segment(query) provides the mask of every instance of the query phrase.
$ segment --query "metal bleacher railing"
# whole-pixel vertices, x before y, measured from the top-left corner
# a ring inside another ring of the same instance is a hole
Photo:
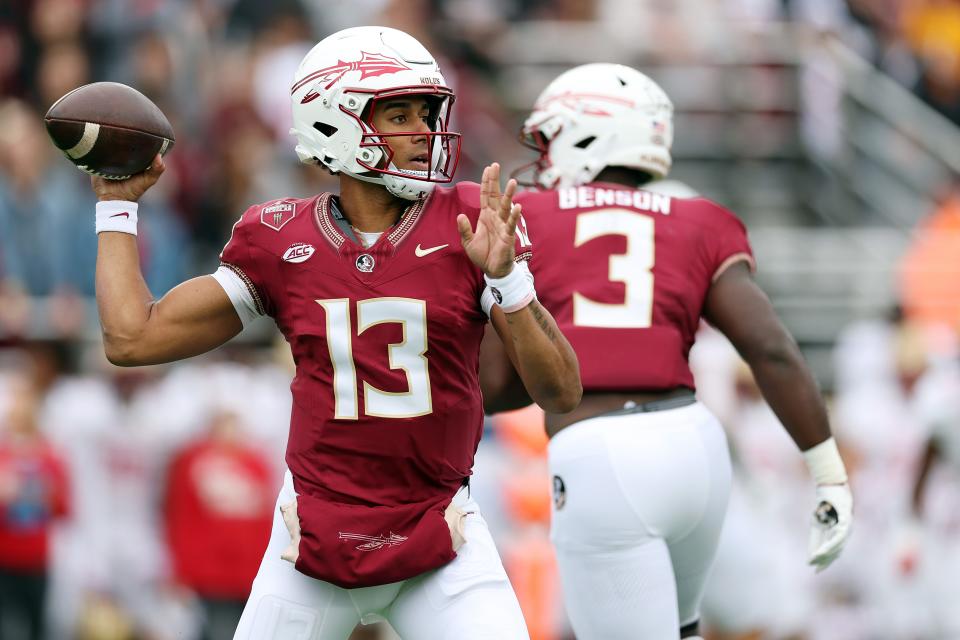
[[[835,38],[808,35],[797,40],[802,65],[801,94],[804,98],[800,127],[810,174],[816,176],[800,204],[821,222],[813,228],[769,228],[758,225],[751,235],[763,269],[759,277],[823,380],[830,381],[830,350],[839,331],[853,320],[883,316],[897,303],[897,269],[917,223],[937,207],[936,198],[960,175],[960,129],[893,80],[883,74]]]
[[[960,174],[960,130],[902,87],[879,72],[836,38],[791,25],[766,25],[716,39],[722,46],[685,47],[680,55],[654,51],[639,38],[614,37],[593,23],[554,23],[541,21],[515,24],[489,49],[499,66],[496,78],[513,121],[502,125],[514,129],[549,80],[571,65],[598,60],[623,62],[638,67],[661,83],[676,104],[675,177],[737,212],[748,225],[760,267],[758,278],[807,354],[822,381],[829,385],[831,370],[829,352],[840,330],[855,319],[882,316],[896,301],[896,269],[915,223],[934,208],[936,193]],[[89,303],[84,339],[97,340],[99,335],[93,303]],[[272,332],[264,323],[257,323],[244,337],[260,341]]]
[[[512,108],[521,113],[554,75],[569,65],[596,60],[620,61],[639,68],[659,82],[675,102],[675,177],[737,212],[747,222],[759,265],[758,279],[800,343],[822,382],[831,385],[831,349],[841,329],[855,320],[883,316],[897,303],[896,271],[915,224],[935,208],[935,195],[960,173],[960,130],[901,86],[877,70],[836,38],[791,25],[768,26],[725,38],[723,51],[705,51],[675,59],[647,49],[643,42],[612,41],[595,29],[564,24],[562,37],[547,38],[550,27],[541,23],[516,28],[501,44],[505,84],[515,89],[506,93]]]

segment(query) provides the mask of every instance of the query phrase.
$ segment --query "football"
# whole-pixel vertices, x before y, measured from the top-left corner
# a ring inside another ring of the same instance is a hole
[[[110,179],[125,179],[148,168],[157,153],[164,154],[175,144],[173,130],[166,116],[150,99],[132,87],[115,82],[98,82],[79,87],[64,95],[51,106],[45,116],[45,125],[52,141],[72,162],[85,172]]]

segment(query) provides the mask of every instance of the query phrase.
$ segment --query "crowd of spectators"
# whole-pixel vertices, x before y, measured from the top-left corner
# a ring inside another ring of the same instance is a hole
[[[167,156],[168,171],[158,187],[148,194],[139,239],[147,283],[158,294],[190,275],[212,271],[234,220],[250,205],[280,195],[307,196],[335,184],[324,172],[297,164],[289,134],[289,80],[303,55],[323,35],[350,24],[385,23],[405,28],[427,43],[443,59],[446,76],[459,87],[457,117],[468,141],[460,175],[473,176],[482,162],[489,160],[490,141],[513,138],[504,124],[483,63],[432,34],[431,3],[371,1],[351,3],[348,16],[339,2],[167,2],[92,0],[18,0],[0,3],[0,227],[6,229],[0,236],[0,334],[29,333],[33,298],[46,298],[53,330],[63,333],[79,327],[90,318],[72,318],[84,309],[71,298],[92,296],[96,237],[90,232],[94,199],[85,176],[70,165],[47,141],[41,118],[50,105],[69,90],[92,81],[110,80],[131,84],[152,99],[169,118],[177,135],[174,151]]]
[[[112,640],[231,639],[269,536],[277,489],[281,480],[290,404],[288,359],[276,363],[270,352],[237,350],[181,368],[126,370],[110,366],[94,348],[80,358],[61,344],[37,344],[0,350],[0,535],[0,638]]]
[[[127,370],[108,366],[95,347],[78,359],[61,345],[0,348],[0,580],[0,633],[2,637],[77,638],[88,640],[229,639],[266,540],[281,475],[290,403],[290,361],[282,351],[236,347],[177,366]],[[954,577],[960,566],[956,502],[960,497],[960,409],[955,405],[960,382],[956,336],[893,318],[857,323],[842,333],[835,350],[832,419],[858,500],[858,524],[844,556],[827,573],[815,575],[805,563],[806,507],[814,497],[802,460],[729,343],[705,327],[691,356],[700,398],[722,418],[735,459],[734,492],[703,614],[709,640],[829,640],[943,638],[960,634],[960,619],[954,605]],[[548,533],[551,496],[541,412],[535,407],[489,419],[470,486],[482,508],[523,608],[533,640],[570,640]],[[396,640],[387,626],[360,629],[353,640]],[[936,462],[922,474],[927,444],[935,445]],[[27,635],[39,619],[48,635]]]
[[[879,68],[911,90],[954,123],[960,125],[960,6],[950,0],[852,0],[848,3],[850,19],[854,20],[857,48]]]
[[[952,120],[960,124],[960,4],[948,0],[352,0],[0,0],[0,509],[0,538],[27,545],[30,553],[0,554],[0,591],[15,583],[20,599],[0,609],[0,637],[25,637],[37,627],[37,601],[47,601],[47,636],[107,640],[227,637],[262,548],[282,468],[290,399],[288,363],[267,347],[220,350],[214,357],[177,367],[124,371],[108,366],[89,334],[97,319],[90,305],[96,250],[89,179],[51,147],[41,117],[58,97],[87,82],[109,80],[132,84],[156,102],[172,122],[178,138],[162,180],[146,197],[138,238],[146,279],[157,296],[188,276],[212,272],[234,221],[249,205],[282,195],[304,196],[336,186],[325,172],[297,164],[289,135],[288,79],[310,46],[329,32],[352,25],[380,23],[407,30],[435,52],[457,93],[454,127],[465,135],[459,179],[474,179],[491,159],[518,166],[523,152],[515,142],[519,116],[507,106],[511,87],[496,44],[518,22],[536,20],[591,24],[599,31],[651,38],[660,62],[691,53],[691,40],[727,21],[756,25],[787,19],[832,32]],[[814,579],[803,565],[805,480],[798,458],[728,348],[705,341],[697,375],[702,395],[724,419],[739,460],[738,487],[705,616],[714,638],[930,638],[954,628],[948,601],[935,600],[951,566],[901,554],[914,472],[933,423],[960,424],[929,410],[955,389],[932,374],[950,349],[906,350],[899,325],[879,322],[853,327],[837,345],[837,438],[847,443],[864,528],[879,535],[854,539],[850,554],[824,580]],[[476,488],[536,640],[568,637],[546,534],[549,494],[538,415],[531,413],[492,420],[478,455]],[[933,481],[931,520],[920,528],[948,558],[960,557],[960,548],[949,538],[960,526],[949,508],[960,484],[941,470]],[[897,598],[906,592],[915,615],[898,615]],[[940,245],[916,248],[918,270]],[[233,531],[231,548],[215,544],[222,530]],[[215,553],[228,553],[236,562],[200,562]],[[743,581],[744,566],[770,580]],[[939,223],[949,226],[956,211],[945,209]]]
[[[524,156],[515,139],[519,115],[506,106],[512,89],[498,44],[517,22],[544,21],[594,25],[597,32],[623,33],[626,29],[650,42],[646,50],[659,61],[684,58],[698,41],[714,48],[737,35],[731,24],[763,24],[787,19],[837,33],[875,63],[955,121],[960,121],[960,6],[949,0],[680,0],[676,2],[621,0],[366,0],[345,6],[329,0],[287,0],[265,3],[248,0],[4,0],[0,2],[0,229],[0,334],[37,333],[37,326],[48,327],[47,334],[73,334],[94,321],[80,300],[92,295],[96,239],[91,231],[93,197],[85,177],[53,148],[43,131],[42,114],[67,91],[88,82],[106,80],[130,83],[156,102],[172,122],[177,140],[161,185],[149,193],[141,227],[141,250],[147,282],[158,295],[186,277],[212,270],[234,220],[250,205],[279,195],[306,196],[335,184],[324,172],[296,164],[289,135],[288,81],[303,54],[322,36],[347,25],[381,23],[409,31],[435,52],[458,96],[453,125],[464,133],[464,158],[457,177],[475,178],[483,164],[495,159],[516,166]]]

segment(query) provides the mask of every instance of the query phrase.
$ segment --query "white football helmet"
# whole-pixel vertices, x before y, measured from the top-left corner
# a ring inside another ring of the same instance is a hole
[[[305,57],[297,70],[291,92],[293,119],[291,134],[297,138],[296,152],[303,163],[321,163],[335,173],[343,172],[357,179],[383,185],[394,195],[411,200],[424,197],[431,192],[435,183],[450,183],[459,160],[460,135],[447,130],[454,94],[446,85],[435,59],[416,39],[401,31],[385,27],[365,26],[342,30],[320,41]],[[374,107],[378,101],[403,95],[431,95],[430,132],[379,133],[371,122]],[[392,163],[393,154],[387,143],[389,136],[427,136],[430,165],[429,171],[401,170]]]
[[[578,66],[560,75],[542,92],[521,131],[521,141],[541,154],[537,160],[517,170],[514,176],[532,170],[532,183],[542,188],[570,187],[591,182],[604,168],[615,166],[632,168],[648,173],[656,180],[669,174],[672,160],[670,151],[673,139],[673,105],[663,90],[647,76],[629,67],[617,64],[597,63]]]

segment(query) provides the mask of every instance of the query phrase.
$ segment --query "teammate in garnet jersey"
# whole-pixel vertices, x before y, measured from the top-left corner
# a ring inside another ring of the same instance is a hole
[[[697,636],[701,598],[727,506],[731,468],[721,424],[694,398],[695,384],[686,360],[702,316],[730,338],[752,369],[767,400],[806,457],[817,484],[816,509],[810,539],[810,563],[822,570],[838,555],[849,531],[852,508],[845,470],[830,433],[822,399],[798,349],[751,276],[754,262],[743,224],[731,212],[703,198],[680,199],[639,188],[666,176],[671,165],[672,105],[661,89],[643,74],[621,65],[591,64],[563,73],[541,94],[522,131],[522,138],[541,153],[531,168],[539,190],[520,194],[528,231],[538,244],[530,266],[539,284],[539,299],[551,312],[579,356],[584,393],[582,404],[571,414],[546,416],[554,499],[551,537],[556,547],[567,612],[579,640],[654,639]],[[503,375],[505,358],[484,349],[485,396],[491,411],[523,404],[522,387]]]
[[[332,34],[306,54],[291,89],[296,150],[303,162],[322,165],[340,177],[340,194],[276,200],[249,208],[236,223],[216,274],[189,280],[155,302],[140,277],[135,238],[136,201],[164,170],[159,157],[148,172],[119,183],[92,179],[99,198],[97,292],[107,356],[116,364],[137,365],[171,361],[205,352],[229,340],[257,315],[271,315],[290,344],[296,364],[286,480],[280,494],[272,535],[235,637],[342,639],[358,624],[386,617],[404,638],[527,638],[522,616],[487,528],[466,487],[482,428],[483,411],[478,378],[479,347],[487,319],[479,303],[484,286],[494,287],[504,309],[492,319],[535,399],[553,411],[572,411],[582,394],[576,357],[551,317],[537,302],[526,262],[533,253],[527,234],[516,229],[521,210],[510,202],[517,184],[511,180],[502,194],[497,164],[485,169],[482,183],[434,189],[437,183],[450,182],[459,154],[459,135],[446,129],[453,97],[430,53],[408,34],[382,27],[360,27]]]

